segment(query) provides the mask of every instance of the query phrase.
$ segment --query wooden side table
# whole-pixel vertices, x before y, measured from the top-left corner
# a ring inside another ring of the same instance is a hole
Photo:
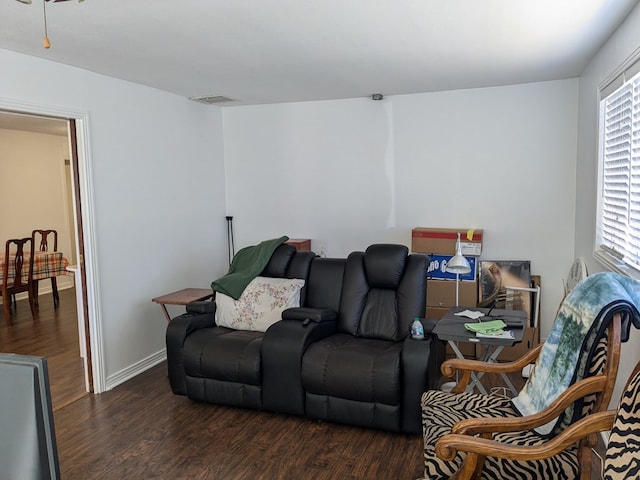
[[[309,239],[305,239],[299,238],[301,239],[293,238],[295,239],[290,239],[286,242],[285,243],[292,245],[299,251],[310,251],[311,249],[311,240]]]
[[[161,305],[167,322],[169,322],[171,319],[167,310],[166,305],[186,305],[195,301],[205,300],[213,296],[213,290],[210,288],[202,289],[204,288],[186,288],[184,289],[153,298],[152,301]]]

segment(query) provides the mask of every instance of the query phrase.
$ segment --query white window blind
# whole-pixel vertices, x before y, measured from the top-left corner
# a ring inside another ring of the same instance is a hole
[[[640,75],[638,71],[640,60],[636,60],[614,80],[601,90],[601,139],[600,162],[601,168],[599,181],[600,189],[598,223],[597,256],[609,257],[609,264],[621,264],[640,272]]]

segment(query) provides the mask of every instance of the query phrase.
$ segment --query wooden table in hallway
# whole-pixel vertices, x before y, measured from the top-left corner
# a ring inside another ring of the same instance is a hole
[[[63,253],[58,251],[39,251],[34,253],[34,263],[33,280],[41,280],[61,275],[73,275],[65,269],[69,264],[68,259],[64,257]],[[27,252],[24,256],[23,277],[27,277],[30,256]],[[5,254],[0,252],[0,283],[3,279],[3,275],[5,260]],[[10,280],[14,277],[10,275]],[[12,258],[9,262],[13,262]]]
[[[34,254],[33,280],[42,280],[62,275],[73,276],[73,272],[66,271],[69,264],[68,258],[64,257],[63,252],[55,251],[39,251]],[[24,256],[23,273],[23,277],[26,278],[28,274],[29,263],[30,259],[30,254],[26,253]],[[2,284],[5,261],[5,254],[0,252],[0,284]],[[10,275],[9,280],[13,279],[14,275]],[[10,263],[10,272],[13,270]],[[11,257],[10,262],[15,261]],[[36,298],[36,306],[37,304],[37,296]]]

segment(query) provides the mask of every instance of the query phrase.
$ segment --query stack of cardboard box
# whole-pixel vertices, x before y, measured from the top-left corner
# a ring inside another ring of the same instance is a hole
[[[458,295],[458,305],[476,308],[478,297],[477,261],[482,251],[483,230],[465,229],[445,229],[416,227],[412,231],[412,252],[428,253],[431,257],[431,262],[427,278],[426,307],[425,318],[441,319],[450,308],[456,305],[456,275],[446,272],[446,262],[455,255],[458,233],[460,233],[461,247],[462,253],[471,264],[471,272],[460,276]],[[465,356],[475,357],[475,345],[471,344],[460,345]]]

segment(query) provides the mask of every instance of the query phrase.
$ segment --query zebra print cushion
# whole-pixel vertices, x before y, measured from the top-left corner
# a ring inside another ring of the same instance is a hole
[[[424,479],[447,479],[461,467],[465,454],[460,452],[452,462],[442,461],[435,453],[435,444],[442,435],[449,433],[454,424],[467,418],[502,417],[518,417],[519,413],[512,407],[510,400],[505,398],[465,392],[458,395],[440,391],[432,390],[424,393],[422,397],[422,414],[425,468]],[[486,457],[482,475],[482,479],[526,479],[557,478],[570,479],[577,478],[579,472],[576,447],[563,451],[560,455],[545,460],[525,462],[506,460],[494,457]],[[546,438],[532,431],[496,434],[494,438],[498,441],[517,445],[537,445],[545,442]]]
[[[609,440],[604,463],[604,480],[635,479],[640,478],[640,373],[637,373],[630,382],[622,396]]]

